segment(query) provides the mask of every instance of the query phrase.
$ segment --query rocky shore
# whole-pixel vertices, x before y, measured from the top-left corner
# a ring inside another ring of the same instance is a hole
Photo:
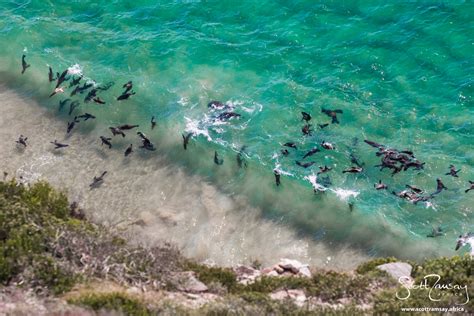
[[[315,269],[296,260],[284,258],[272,266],[263,267],[258,263],[227,268],[202,264],[184,257],[173,245],[165,244],[151,248],[132,245],[118,232],[89,222],[78,204],[69,202],[65,195],[43,182],[30,185],[23,185],[11,180],[0,183],[0,314],[11,315],[157,315],[252,315],[383,314],[398,314],[406,307],[431,307],[436,308],[456,306],[468,314],[474,312],[474,306],[469,297],[474,287],[473,265],[470,256],[431,259],[421,262],[400,262],[393,258],[378,258],[360,265],[356,270],[348,272]],[[452,284],[451,289],[436,288],[436,284]],[[425,281],[426,289],[412,287]],[[439,280],[425,277],[433,274],[441,276]]]

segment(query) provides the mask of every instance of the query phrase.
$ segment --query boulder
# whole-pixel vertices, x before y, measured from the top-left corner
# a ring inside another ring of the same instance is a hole
[[[311,278],[311,276],[312,276],[308,266],[305,266],[299,269],[299,273],[298,274],[305,277]]]
[[[295,289],[291,289],[289,290],[281,290],[271,293],[270,294],[270,298],[274,300],[282,300],[291,299],[295,304],[299,306],[303,306],[307,299],[305,294],[303,290]]]
[[[398,281],[408,285],[409,284],[413,284],[413,280],[411,277],[412,267],[410,264],[403,262],[391,262],[393,263],[388,263],[377,266],[376,268],[382,271],[384,271],[392,277]]]
[[[272,270],[269,272],[264,274],[265,276],[270,277],[277,277],[281,275],[277,272],[278,271]]]
[[[286,271],[290,271],[294,274],[307,277],[311,277],[311,273],[309,269],[309,265],[305,264],[303,264],[300,262],[296,260],[289,259],[283,258],[277,265]]]
[[[185,272],[180,272],[175,274],[172,279],[172,283],[180,290],[190,293],[198,293],[205,292],[209,289],[206,285],[197,279],[193,271],[187,271]]]
[[[260,277],[261,273],[260,271],[255,269],[251,267],[241,265],[234,268],[234,272],[236,273],[237,277],[237,281],[242,284],[247,284],[254,283],[257,278]]]

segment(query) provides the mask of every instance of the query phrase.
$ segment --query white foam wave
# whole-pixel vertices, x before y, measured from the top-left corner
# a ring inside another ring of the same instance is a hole
[[[208,141],[212,141],[212,137],[209,135],[209,131],[208,130],[204,128],[200,128],[200,122],[187,117],[184,117],[186,121],[186,125],[185,130],[186,132],[190,132],[197,136],[201,135],[205,136],[208,140]]]
[[[346,201],[347,200],[351,197],[357,197],[360,193],[360,192],[352,190],[350,190],[339,188],[337,188],[333,190],[330,190],[335,193],[342,201]]]
[[[274,171],[278,171],[280,174],[289,176],[293,176],[295,175],[291,173],[283,170],[282,168],[281,170],[281,164],[277,163],[275,166]]]
[[[312,185],[314,190],[316,191],[323,192],[327,190],[327,188],[318,183],[317,182],[317,175],[315,175],[314,173],[308,176],[305,176],[304,179],[308,180]]]
[[[81,66],[79,64],[75,64],[73,65],[67,69],[69,75],[81,75],[83,74]]]

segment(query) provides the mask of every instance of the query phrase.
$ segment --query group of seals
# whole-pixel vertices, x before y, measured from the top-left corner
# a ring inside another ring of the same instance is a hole
[[[423,169],[424,163],[417,160],[411,151],[398,151],[365,139],[366,143],[378,149],[377,156],[382,156],[380,165],[381,171],[385,168],[393,169],[392,175],[413,168],[417,170]],[[84,83],[82,88],[79,84],[83,75],[72,79],[69,87],[76,86],[71,93],[71,97],[79,93],[83,93],[92,87],[84,99],[85,104],[92,101],[98,104],[106,104],[104,100],[97,96],[97,92],[108,90],[113,83],[109,83],[102,87],[94,87],[93,83]],[[429,199],[447,189],[443,182],[438,177],[436,191],[427,196],[422,196],[423,190],[407,185],[408,190],[393,194],[416,202]],[[50,98],[57,94],[65,92],[65,87],[60,85],[68,80],[68,70],[64,70],[61,74],[57,73],[55,78],[52,68],[48,66],[48,78],[49,82],[57,81],[54,91],[50,94]],[[302,118],[306,123],[301,130],[304,135],[311,136],[313,131],[309,123],[313,117],[308,112],[301,112]],[[84,121],[96,118],[93,114],[85,113],[74,117],[67,127],[67,133],[70,133],[81,117]],[[117,100],[122,102],[134,94],[132,80],[123,85],[124,90]],[[321,112],[330,117],[332,124],[339,124],[338,114],[343,114],[343,110],[337,109],[331,110],[322,108]],[[125,137],[124,130],[130,130],[139,126],[126,124],[116,127],[110,127],[113,136],[118,135]],[[360,162],[351,153],[351,161],[357,165],[344,170],[343,173],[361,173],[363,169]],[[155,150],[154,144],[141,132],[136,132],[142,142],[141,148],[149,150]],[[234,118],[240,118],[240,114],[228,110],[217,115],[218,120],[225,121]],[[247,165],[244,155],[245,146],[237,153],[237,163],[240,168]],[[208,105],[209,109],[218,110],[226,109],[228,106],[219,101],[211,101]],[[91,189],[102,183],[107,170],[98,177],[94,177]],[[182,134],[184,151],[186,150],[193,133]],[[101,144],[112,148],[111,137],[100,136]],[[303,159],[311,156],[319,152],[320,148],[314,147],[304,154]],[[22,75],[31,65],[26,62],[26,55],[22,54]],[[460,170],[456,170],[455,165],[450,165],[449,172],[445,174],[457,177]],[[275,182],[278,187],[281,183],[281,174],[280,170],[274,170]],[[16,142],[23,147],[27,147],[27,137],[21,135]],[[214,155],[214,163],[221,166],[224,161],[215,150]],[[70,102],[69,114],[70,116],[79,105],[79,101]],[[296,161],[297,165],[307,169],[316,163]],[[321,147],[327,150],[334,150],[335,146],[323,140]],[[374,185],[376,190],[388,189],[386,185],[380,181]],[[125,158],[133,152],[133,144],[129,144],[124,153]],[[318,174],[329,172],[332,168],[320,165]],[[70,145],[60,143],[55,140],[52,144],[58,149],[67,147]],[[297,145],[293,142],[288,142],[282,145],[297,150]],[[469,181],[470,187],[465,190],[466,193],[474,189],[474,181]],[[60,101],[59,109],[61,110],[70,99]],[[154,115],[151,119],[151,130],[157,125]],[[281,149],[282,155],[287,156],[291,153],[286,149]],[[319,129],[327,127],[330,123],[318,124]],[[432,236],[439,234],[440,229],[435,234],[434,230]],[[350,204],[351,211],[354,204]]]

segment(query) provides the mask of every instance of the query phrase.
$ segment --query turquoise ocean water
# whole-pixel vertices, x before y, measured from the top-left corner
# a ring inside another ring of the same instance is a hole
[[[262,216],[290,226],[301,235],[333,245],[348,245],[371,255],[393,255],[418,258],[425,256],[454,254],[455,236],[474,229],[474,192],[464,193],[469,180],[474,180],[474,87],[474,5],[468,1],[427,1],[404,3],[374,4],[364,1],[20,1],[0,0],[0,81],[38,101],[44,106],[55,108],[64,95],[47,98],[55,85],[48,82],[47,65],[60,72],[69,68],[100,84],[115,83],[110,89],[98,93],[106,105],[83,102],[85,94],[72,97],[82,102],[75,113],[92,112],[104,127],[123,123],[138,124],[157,146],[157,152],[144,153],[140,159],[152,159],[155,154],[163,155],[192,174],[198,174],[230,195],[239,195],[262,210]],[[365,138],[396,148],[412,150],[420,161],[427,162],[423,171],[409,170],[392,176],[387,169],[381,171],[373,166],[380,162],[373,148],[364,143]],[[430,202],[414,205],[391,194],[410,184],[433,192],[439,176],[448,188]],[[314,194],[308,178],[325,164],[334,169],[321,177],[329,176],[331,184],[326,194]],[[214,119],[220,112],[207,109],[210,100],[220,100],[242,116],[224,123]],[[324,141],[334,143],[336,150],[323,150],[303,160],[316,163],[307,170],[294,164],[310,149]],[[321,113],[322,108],[344,110],[339,122],[320,130],[316,124],[330,123],[330,118]],[[311,113],[314,131],[310,137],[302,135],[301,111]],[[116,101],[124,83],[133,80],[136,95],[125,101]],[[359,174],[341,173],[351,165],[351,155],[357,157],[365,170]],[[244,144],[247,169],[237,167],[236,155]],[[447,235],[434,239],[425,237],[435,226],[441,226]],[[183,151],[181,133],[195,132],[187,151]],[[293,141],[299,150],[289,148],[289,156],[280,155],[282,144]],[[459,178],[445,176],[451,163],[460,169]],[[20,75],[23,52],[31,66],[24,75]],[[381,180],[389,186],[389,191],[376,191],[372,185]],[[275,186],[273,168],[282,170],[281,186]],[[213,163],[214,150],[225,160],[221,167]],[[404,252],[405,247],[419,243],[426,245],[427,252],[412,246],[410,251]],[[157,128],[149,129],[151,115],[156,117]],[[58,119],[68,120],[65,110],[58,114]],[[348,202],[355,206],[349,211]]]

